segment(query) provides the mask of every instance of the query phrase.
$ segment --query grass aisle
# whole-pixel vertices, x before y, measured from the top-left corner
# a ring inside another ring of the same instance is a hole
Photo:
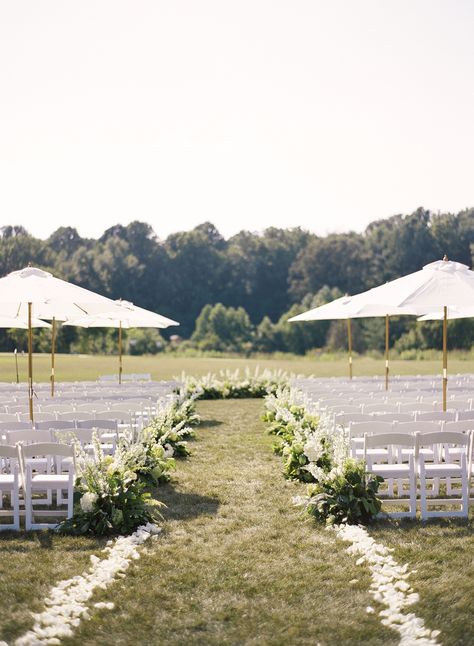
[[[176,485],[160,488],[160,496],[169,506],[164,524],[164,534],[128,573],[126,578],[104,594],[104,599],[115,601],[115,611],[94,611],[91,621],[83,624],[69,644],[311,644],[397,644],[397,635],[382,626],[377,616],[367,614],[365,608],[373,603],[367,592],[370,582],[367,570],[357,566],[331,534],[302,519],[299,511],[291,506],[289,499],[302,488],[284,480],[280,472],[280,461],[271,453],[271,441],[259,420],[263,405],[259,400],[200,402],[199,411],[204,421],[199,430],[199,441],[192,446],[193,456],[188,462],[179,462]]]

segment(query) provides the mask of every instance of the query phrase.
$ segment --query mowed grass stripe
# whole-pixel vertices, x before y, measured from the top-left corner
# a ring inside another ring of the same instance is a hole
[[[397,644],[397,635],[381,625],[378,616],[366,614],[366,606],[373,604],[368,592],[370,578],[366,568],[358,566],[332,534],[301,518],[301,512],[291,506],[291,496],[302,491],[301,486],[285,481],[280,472],[280,461],[271,453],[271,441],[259,420],[263,405],[260,400],[201,402],[198,409],[204,419],[191,459],[178,465],[176,483],[158,489],[158,495],[168,506],[163,535],[129,571],[126,578],[104,593],[103,599],[115,601],[115,611],[94,611],[91,621],[84,623],[68,644],[312,644]]]

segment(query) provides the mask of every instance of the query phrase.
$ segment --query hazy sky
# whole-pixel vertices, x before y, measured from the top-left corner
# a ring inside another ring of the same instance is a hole
[[[474,2],[470,0],[81,0],[0,0],[0,224],[21,224],[43,238],[60,225],[76,226],[83,236],[98,236],[110,225],[138,219],[151,223],[160,237],[211,219],[227,237],[240,229],[260,230],[268,226],[301,226],[320,233],[351,228],[361,230],[372,220],[423,207],[452,212],[474,204]]]

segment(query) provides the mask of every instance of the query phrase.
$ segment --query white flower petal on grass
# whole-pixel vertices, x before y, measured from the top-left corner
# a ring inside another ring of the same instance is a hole
[[[25,646],[59,644],[61,638],[73,636],[73,628],[77,628],[81,620],[90,618],[87,605],[95,591],[99,589],[105,589],[117,579],[122,577],[132,562],[140,558],[139,547],[153,536],[157,536],[162,529],[151,523],[140,527],[130,536],[121,536],[113,541],[109,541],[103,551],[107,556],[103,560],[94,555],[91,556],[91,566],[88,571],[82,574],[60,582],[51,590],[45,600],[46,610],[32,615],[35,622],[33,628],[15,641],[15,646]],[[97,602],[93,607],[105,609],[113,609],[115,605],[111,602]]]
[[[376,542],[368,533],[364,527],[353,525],[341,525],[334,528],[339,538],[352,544],[346,550],[353,555],[359,555],[357,565],[367,564],[372,576],[370,592],[374,600],[385,606],[379,613],[382,624],[398,632],[400,636],[400,646],[438,646],[436,639],[441,631],[431,631],[425,627],[423,620],[412,613],[404,613],[405,609],[419,601],[418,593],[413,592],[411,586],[406,582],[408,565],[400,566],[391,555],[392,550]],[[371,614],[375,610],[368,606],[367,613]]]

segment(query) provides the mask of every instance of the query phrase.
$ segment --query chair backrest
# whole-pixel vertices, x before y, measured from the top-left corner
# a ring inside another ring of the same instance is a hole
[[[377,420],[387,422],[409,422],[414,421],[414,413],[381,413],[377,415]]]
[[[5,432],[11,430],[22,430],[33,429],[33,425],[32,425],[31,421],[27,422],[21,422],[18,421],[14,422],[0,422],[0,433]]]
[[[358,413],[362,412],[360,406],[351,405],[349,404],[345,404],[342,400],[339,406],[330,406],[326,408],[327,412],[335,414],[344,413]]]
[[[67,421],[76,422],[80,420],[89,419],[94,415],[89,412],[79,411],[75,411],[71,413],[61,413],[57,415],[57,419],[62,422]]]
[[[94,419],[87,420],[77,421],[77,428],[90,429],[96,428],[103,430],[110,430],[117,431],[117,420],[106,419],[102,420]]]
[[[351,437],[362,437],[366,434],[377,434],[394,433],[394,427],[393,423],[388,422],[370,421],[362,422],[351,422],[349,425],[349,432]]]
[[[74,407],[69,404],[61,404],[55,403],[53,404],[41,405],[41,412],[60,413],[74,412]]]
[[[364,434],[364,459],[366,456],[366,450],[372,448],[379,448],[392,446],[415,447],[415,436],[411,434],[392,432],[394,433],[372,434]]]
[[[413,422],[396,423],[396,432],[399,433],[435,433],[441,431],[441,422],[437,421],[411,421]]]
[[[75,459],[75,451],[73,446],[57,442],[41,442],[28,445],[20,445],[20,461],[23,478],[25,473],[25,460],[35,457],[56,458],[72,458],[72,463],[75,471],[76,464]],[[59,460],[58,468],[61,469],[61,463]]]
[[[70,429],[74,429],[76,425],[74,421],[60,420],[53,420],[51,421],[47,421],[39,422],[35,423],[35,428],[40,430],[45,429],[51,429],[49,430],[58,429],[63,429],[61,430]]]
[[[458,411],[457,414],[457,419],[460,420],[473,420],[474,418],[474,410],[467,410],[463,411]]]
[[[41,421],[54,420],[57,418],[54,414],[46,412],[38,412],[34,414],[34,423]],[[29,418],[29,413],[19,413],[18,416],[21,421],[29,421],[30,417]]]
[[[340,413],[335,416],[335,425],[346,426],[351,422],[373,421],[373,418],[371,415],[360,413]]]
[[[418,450],[422,447],[437,445],[454,445],[468,447],[470,443],[470,435],[460,432],[455,432],[437,431],[439,432],[421,433],[416,433],[416,443]]]
[[[67,430],[63,433],[59,430],[53,431],[53,435],[57,441],[63,443],[70,444],[74,438],[82,445],[86,443],[91,443],[93,438],[94,429],[77,429],[77,428],[69,431]]]
[[[435,411],[440,410],[440,405],[435,402],[418,402],[414,404],[410,403],[406,404],[407,403],[400,403],[399,408],[400,412],[412,412],[416,413],[423,412],[431,412]]]
[[[6,443],[10,445],[14,445],[18,443],[27,444],[42,442],[51,442],[51,434],[49,430],[41,430],[31,429],[29,430],[24,430],[8,431],[5,433],[6,437]]]
[[[465,433],[470,431],[474,431],[474,419],[472,420],[468,420],[448,421],[443,425],[442,430],[448,432],[456,431],[457,432],[461,432]]]
[[[13,405],[9,406],[5,406],[7,414],[8,413],[28,413],[29,411],[29,406],[27,405]]]
[[[381,414],[388,413],[397,413],[399,412],[398,408],[398,404],[392,403],[383,403],[367,404],[363,406],[363,412],[368,414],[373,413]]]
[[[18,418],[17,414],[13,413],[0,413],[0,422],[12,422],[19,421]]]
[[[447,412],[439,411],[433,411],[431,412],[417,412],[416,414],[415,421],[454,421],[456,418],[456,413],[453,411],[445,411]]]
[[[92,412],[104,410],[106,407],[103,401],[99,400],[95,400],[97,401],[78,404],[76,406],[76,411],[87,412]]]
[[[19,457],[18,454],[18,449],[16,446],[8,445],[4,445],[0,444],[0,458],[16,459]]]
[[[118,422],[126,423],[130,423],[131,419],[129,412],[105,411],[100,413],[96,413],[96,419],[100,419],[115,420]]]

